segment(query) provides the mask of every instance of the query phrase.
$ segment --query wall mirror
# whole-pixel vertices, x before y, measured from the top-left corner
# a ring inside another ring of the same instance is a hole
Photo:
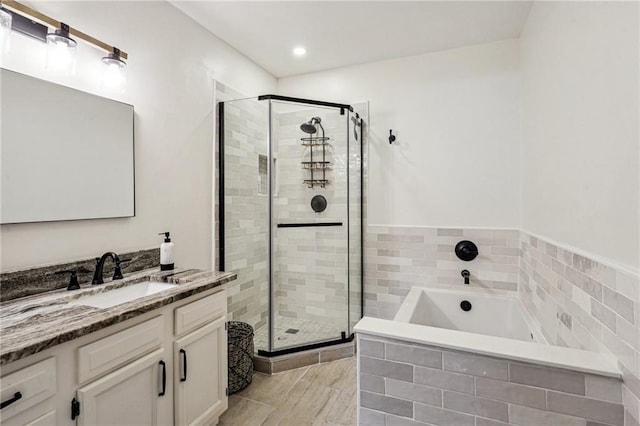
[[[7,70],[0,69],[1,103],[0,159],[1,165],[0,222],[4,224],[34,222],[124,217],[134,216],[134,110],[133,106]]]

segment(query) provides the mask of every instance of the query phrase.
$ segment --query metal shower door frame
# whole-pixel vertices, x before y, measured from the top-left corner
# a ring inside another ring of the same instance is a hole
[[[335,340],[309,344],[274,351],[273,342],[274,318],[274,284],[275,280],[273,263],[274,247],[273,205],[274,200],[273,147],[272,101],[282,101],[310,105],[338,108],[341,114],[346,116],[347,124],[347,166],[349,162],[350,136],[350,126],[349,113],[353,113],[354,109],[351,105],[275,95],[270,94],[258,96],[257,101],[268,100],[268,121],[267,144],[268,165],[267,169],[268,191],[268,236],[269,240],[268,261],[268,273],[269,277],[268,288],[268,351],[258,350],[259,355],[268,356],[276,356],[348,342],[353,340],[353,334],[342,333],[341,338]],[[218,196],[219,208],[219,264],[222,271],[225,267],[225,229],[224,176],[225,176],[224,161],[224,102],[219,102],[218,107],[219,122],[218,127],[219,159],[219,192]],[[349,170],[347,170],[347,279],[347,330],[351,329],[351,313],[350,298],[351,291],[350,226],[350,217],[349,206],[350,198],[349,181],[350,177]],[[360,163],[361,184],[360,191],[360,221],[360,245],[361,275],[360,279],[361,295],[361,308],[363,304],[364,293],[363,289],[364,277],[363,261],[364,257],[364,236],[362,220],[363,199],[362,176],[362,157]],[[359,154],[362,156],[362,140]],[[360,313],[361,317],[363,313],[362,307]]]

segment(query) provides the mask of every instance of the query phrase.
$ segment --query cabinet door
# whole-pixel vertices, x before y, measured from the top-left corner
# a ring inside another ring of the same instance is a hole
[[[154,425],[158,423],[158,406],[162,385],[162,355],[163,351],[160,349],[135,361],[120,369],[77,390],[77,397],[80,404],[80,413],[77,425]]]
[[[196,330],[182,338],[175,341],[174,346],[174,361],[175,369],[174,380],[175,410],[175,425],[199,425],[208,423],[217,418],[227,409],[227,398],[226,394],[227,380],[227,337],[225,329],[226,318],[223,317]]]

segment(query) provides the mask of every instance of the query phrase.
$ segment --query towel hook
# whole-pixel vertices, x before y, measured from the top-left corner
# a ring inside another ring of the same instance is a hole
[[[389,138],[389,143],[391,144],[396,140],[396,136],[392,134],[392,129],[390,129],[389,132],[390,134],[388,140]]]

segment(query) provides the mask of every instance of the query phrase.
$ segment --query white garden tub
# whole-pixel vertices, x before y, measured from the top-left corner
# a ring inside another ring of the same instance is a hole
[[[615,357],[588,351],[549,345],[535,327],[515,294],[511,296],[504,293],[496,294],[491,290],[477,290],[472,291],[414,287],[410,291],[393,320],[364,317],[354,328],[356,333],[393,339],[449,349],[561,368],[619,378],[620,374]],[[470,302],[471,310],[465,311],[460,307],[463,301]]]
[[[514,296],[457,290],[439,289],[432,289],[413,287],[410,291],[396,315],[394,321],[409,323],[519,340],[531,342],[546,343],[545,337],[534,327],[533,323],[519,300]],[[469,310],[463,310],[463,306]]]

